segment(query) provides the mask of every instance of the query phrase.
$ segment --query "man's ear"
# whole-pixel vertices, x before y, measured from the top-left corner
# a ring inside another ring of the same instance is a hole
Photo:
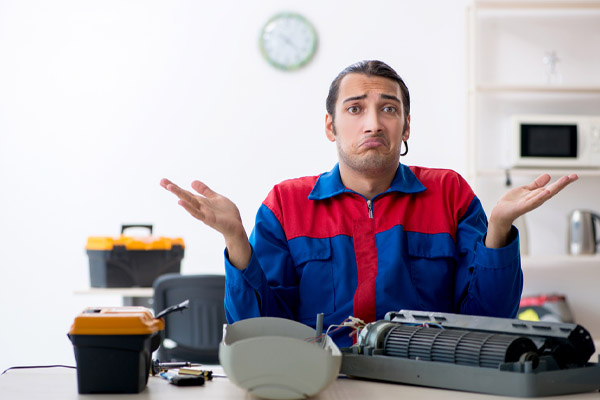
[[[408,115],[406,119],[406,122],[402,138],[403,142],[404,141],[408,140],[410,136],[410,115]]]
[[[333,118],[328,112],[325,117],[325,125],[326,135],[328,139],[332,142],[335,142],[336,139],[334,131],[333,122]]]

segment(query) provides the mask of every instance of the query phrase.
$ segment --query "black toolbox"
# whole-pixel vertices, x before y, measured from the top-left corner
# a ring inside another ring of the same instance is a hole
[[[152,237],[152,225],[123,225],[121,229],[121,235],[117,237],[97,236],[88,237],[86,248],[89,260],[90,278],[90,287],[152,287],[153,282],[158,276],[169,273],[180,273],[181,265],[185,246],[182,238]],[[135,226],[149,229],[150,235],[141,237],[126,236],[124,231]]]
[[[93,393],[139,393],[146,387],[152,361],[152,352],[159,347],[164,331],[164,319],[154,317],[149,309],[142,307],[109,307],[107,308],[87,308],[75,318],[68,335],[73,345],[77,367],[78,392],[82,394]]]

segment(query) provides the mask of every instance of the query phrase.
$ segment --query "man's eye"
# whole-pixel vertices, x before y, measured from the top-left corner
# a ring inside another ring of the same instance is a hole
[[[352,106],[347,109],[347,110],[349,113],[354,114],[358,113],[360,110],[361,109],[357,106]]]
[[[397,108],[393,106],[386,106],[388,107],[384,107],[383,110],[386,113],[395,113],[397,110]]]

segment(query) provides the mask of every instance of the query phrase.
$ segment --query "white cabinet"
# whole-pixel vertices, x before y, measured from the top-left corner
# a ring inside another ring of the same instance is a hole
[[[600,169],[574,170],[559,170],[551,168],[542,170],[522,169],[508,169],[511,135],[510,116],[517,114],[600,115],[600,1],[474,1],[474,3],[468,8],[467,85],[467,117],[468,121],[469,165],[468,179],[474,187],[488,214],[497,200],[507,189],[507,175],[513,185],[522,185],[530,182],[543,172],[549,172],[554,179],[571,172],[579,173],[580,179],[542,207],[526,216],[530,256],[566,255],[567,221],[570,211],[576,208],[585,208],[600,211]]]

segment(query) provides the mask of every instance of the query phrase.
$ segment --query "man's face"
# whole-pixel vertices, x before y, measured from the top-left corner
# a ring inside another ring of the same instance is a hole
[[[410,133],[410,115],[404,120],[400,88],[397,82],[383,77],[371,77],[362,74],[352,73],[347,75],[342,79],[335,108],[335,119],[328,113],[326,117],[326,133],[329,140],[336,142],[340,166],[344,165],[357,173],[371,176],[397,168],[400,156],[402,140],[407,140]]]

